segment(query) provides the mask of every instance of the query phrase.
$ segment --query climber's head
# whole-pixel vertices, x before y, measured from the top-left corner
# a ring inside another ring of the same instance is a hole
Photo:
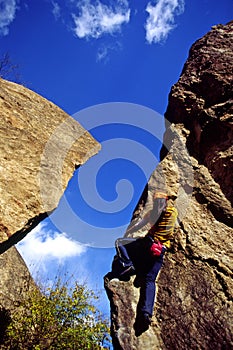
[[[168,200],[168,196],[166,192],[162,191],[156,191],[154,194],[153,198],[154,202],[156,199],[165,199],[166,201]]]

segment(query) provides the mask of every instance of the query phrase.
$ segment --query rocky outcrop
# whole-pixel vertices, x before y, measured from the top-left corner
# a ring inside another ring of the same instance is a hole
[[[23,238],[28,232],[57,207],[59,201],[76,167],[83,163],[100,149],[100,145],[73,119],[52,103],[22,86],[0,79],[0,180],[0,259],[1,263],[0,274],[0,311],[4,309],[11,309],[14,305],[23,295],[22,290],[26,291],[31,282],[31,277],[23,261],[13,245]]]
[[[0,349],[4,337],[6,328],[10,320],[10,316],[12,311],[20,304],[20,301],[24,299],[27,292],[31,289],[35,287],[35,284],[24,261],[20,255],[15,247],[13,247],[4,253],[0,255],[0,321]]]
[[[134,333],[133,324],[135,320],[135,313],[139,292],[133,285],[133,278],[128,282],[112,280],[106,286],[111,305],[112,333],[114,348],[127,350],[138,349],[188,349],[233,349],[233,307],[232,302],[233,278],[232,181],[232,173],[233,151],[232,146],[233,134],[232,117],[233,113],[232,92],[233,60],[233,22],[224,25],[218,25],[192,46],[179,80],[171,89],[166,115],[166,131],[164,137],[164,145],[161,151],[161,162],[151,177],[142,197],[142,205],[138,205],[135,217],[143,215],[151,206],[153,192],[155,188],[166,188],[171,196],[179,211],[179,222],[172,248],[166,255],[163,267],[157,281],[157,294],[152,325],[149,329],[137,338]],[[143,231],[136,234],[142,235]]]
[[[169,103],[165,116],[168,121],[176,124],[181,123],[189,132],[187,139],[187,147],[190,155],[196,158],[198,162],[208,168],[212,178],[219,184],[223,193],[229,201],[233,202],[232,172],[233,168],[232,159],[232,138],[233,140],[232,117],[233,110],[232,103],[233,97],[232,92],[233,62],[233,52],[232,48],[233,44],[233,24],[232,22],[225,26],[220,25],[216,26],[205,36],[194,44],[190,50],[189,57],[184,66],[179,82],[173,86],[169,98]]]

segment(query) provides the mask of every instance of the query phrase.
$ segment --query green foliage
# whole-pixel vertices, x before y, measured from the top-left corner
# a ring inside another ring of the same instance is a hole
[[[42,350],[47,349],[51,350],[78,349],[82,350],[91,349],[96,350],[109,348],[102,345],[109,343],[109,329],[107,321],[103,320],[99,312],[93,304],[93,300],[97,298],[92,291],[88,290],[84,285],[75,284],[74,287],[69,287],[67,282],[62,284],[59,278],[54,286],[45,288],[41,287],[28,292],[27,297],[16,309],[12,316],[12,320],[7,330],[4,345],[1,349],[24,350],[28,349],[35,350]]]

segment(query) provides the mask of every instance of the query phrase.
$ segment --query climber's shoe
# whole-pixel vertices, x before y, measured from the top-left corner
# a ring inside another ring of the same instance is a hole
[[[104,277],[104,287],[107,287],[110,281],[114,279],[116,276],[112,273],[114,272],[108,272]]]
[[[143,282],[143,278],[140,276],[136,275],[136,276],[133,283],[135,288],[137,288],[141,287],[141,286]]]
[[[135,333],[136,337],[140,336],[143,333],[148,330],[151,323],[151,316],[147,313],[144,313],[137,315],[136,320],[134,326]]]
[[[144,313],[142,317],[144,325],[149,327],[151,324],[151,317],[148,313]]]
[[[131,265],[129,266],[128,266],[124,268],[123,269],[119,274],[119,280],[124,281],[129,281],[132,275],[135,275],[136,272],[134,267],[135,266]]]
[[[132,265],[128,266],[126,266],[120,273],[120,277],[125,276],[125,275],[130,276],[135,275],[136,272],[134,266]]]

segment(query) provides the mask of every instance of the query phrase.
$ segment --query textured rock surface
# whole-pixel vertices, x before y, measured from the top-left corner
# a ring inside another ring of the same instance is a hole
[[[28,225],[30,226],[42,216],[55,209],[66,186],[74,171],[75,167],[83,163],[100,148],[99,144],[74,120],[52,103],[33,92],[19,85],[2,80],[0,80],[0,109],[1,113],[0,144],[0,185],[1,197],[0,201],[1,233],[1,241],[13,235],[18,231],[24,230]]]
[[[1,115],[0,122],[0,254],[1,265],[0,270],[0,307],[10,308],[10,304],[20,297],[24,284],[30,277],[25,265],[14,247],[8,250],[14,243],[23,238],[25,234],[49,213],[55,209],[76,167],[83,163],[100,149],[100,145],[75,121],[58,107],[35,93],[19,85],[0,79],[0,111]]]
[[[35,286],[34,282],[31,276],[25,263],[15,247],[13,247],[4,253],[0,255],[0,321],[0,349],[2,342],[4,336],[6,327],[8,324],[10,314],[12,310],[18,306],[20,302],[25,296],[28,291]]]
[[[139,337],[135,337],[132,326],[135,318],[135,310],[138,299],[138,291],[134,287],[132,282],[122,282],[115,280],[109,283],[106,289],[110,299],[112,314],[112,332],[115,349],[129,350],[134,349],[233,349],[233,306],[232,301],[233,279],[233,251],[232,174],[233,151],[232,122],[233,107],[232,94],[233,60],[233,22],[226,25],[218,25],[192,46],[188,59],[184,66],[180,79],[171,89],[168,107],[166,112],[167,130],[164,136],[165,147],[161,150],[161,162],[151,177],[143,196],[145,204],[134,216],[141,216],[150,208],[152,193],[155,188],[167,188],[178,208],[180,222],[172,248],[166,255],[164,265],[157,281],[157,294],[152,327]]]

